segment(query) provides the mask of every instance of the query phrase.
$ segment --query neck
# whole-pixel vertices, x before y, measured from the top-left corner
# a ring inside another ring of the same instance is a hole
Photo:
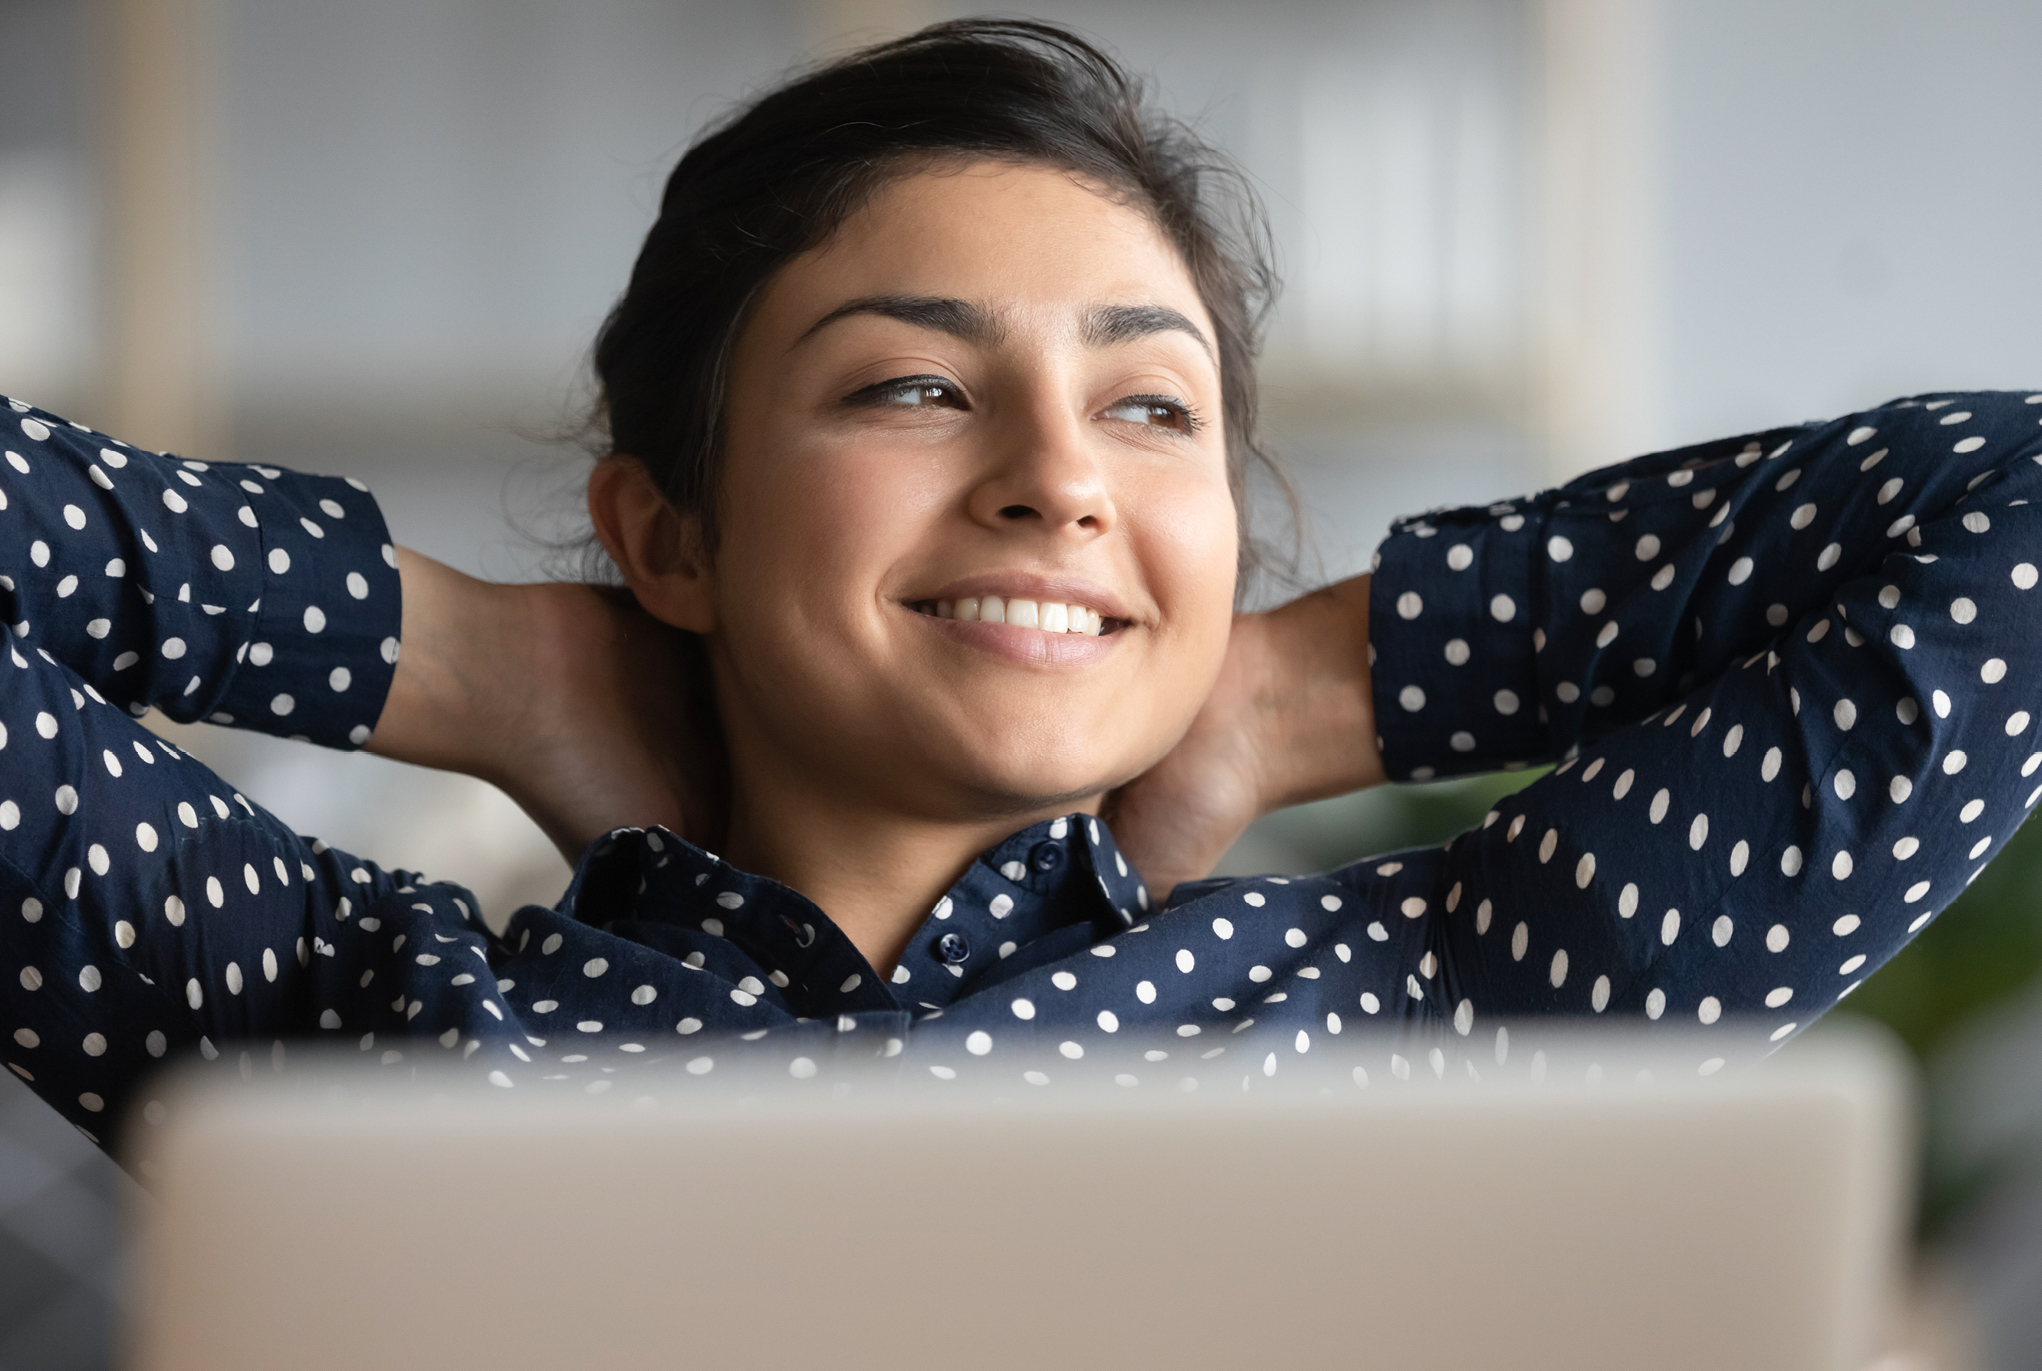
[[[981,852],[1018,829],[1057,814],[1097,810],[1099,797],[1045,805],[1040,813],[1022,812],[973,820],[941,821],[884,810],[868,794],[844,801],[807,787],[756,781],[738,785],[733,796],[726,857],[741,868],[776,879],[812,900],[844,931],[881,976],[890,975],[910,939],[940,899]]]

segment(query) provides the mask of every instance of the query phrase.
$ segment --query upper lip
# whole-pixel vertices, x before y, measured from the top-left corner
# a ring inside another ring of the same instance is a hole
[[[1095,611],[1105,619],[1130,620],[1132,616],[1123,601],[1110,590],[1093,582],[1065,576],[1045,576],[1022,572],[988,572],[960,578],[931,591],[907,597],[907,602],[949,600],[996,595],[1002,598],[1082,605]]]

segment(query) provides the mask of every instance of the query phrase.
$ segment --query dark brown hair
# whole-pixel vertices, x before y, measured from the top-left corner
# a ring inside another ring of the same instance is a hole
[[[1031,20],[963,20],[935,25],[800,74],[726,117],[688,149],[671,176],[627,288],[601,329],[595,345],[600,453],[641,460],[674,507],[698,515],[713,551],[728,360],[752,302],[783,263],[824,241],[879,185],[937,159],[986,158],[1052,166],[1080,175],[1148,212],[1181,254],[1215,326],[1230,477],[1237,510],[1246,513],[1248,469],[1260,463],[1285,487],[1258,440],[1254,354],[1276,286],[1262,206],[1242,174],[1183,124],[1150,108],[1142,84],[1099,48],[1063,28]],[[1258,564],[1243,518],[1243,568]]]

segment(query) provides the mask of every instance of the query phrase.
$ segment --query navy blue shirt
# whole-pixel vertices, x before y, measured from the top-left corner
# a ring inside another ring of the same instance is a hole
[[[1433,1038],[1432,1060],[1507,1051],[1506,1018],[1620,1016],[1722,1035],[1704,1071],[1737,1054],[1729,1022],[1758,1023],[1757,1047],[1787,1039],[1882,964],[1975,876],[2042,793],[2036,737],[2042,660],[2042,395],[1967,394],[1902,401],[1870,412],[1646,457],[1536,496],[1400,521],[1379,549],[1371,595],[1371,654],[1381,753],[1396,780],[1558,762],[1456,839],[1325,873],[1195,882],[1159,908],[1102,823],[1081,813],[1034,825],[983,854],[929,914],[896,970],[882,977],[816,905],[659,829],[616,831],[592,846],[556,908],[522,908],[495,938],[464,887],[377,865],[297,834],[136,720],[147,711],[358,748],[378,719],[399,652],[400,584],[380,510],[359,483],[151,454],[16,402],[0,408],[0,1045],[9,1067],[95,1138],[168,1052],[251,1062],[300,1037],[346,1044],[385,1062],[460,1059],[505,1088],[666,1058],[701,1076],[735,1055],[778,1053],[798,1078],[839,1052],[899,1059],[903,1070],[1047,1081],[1050,1067],[1135,1037],[1208,1061],[1245,1039],[1293,1053],[1363,1025],[1395,1024]]]

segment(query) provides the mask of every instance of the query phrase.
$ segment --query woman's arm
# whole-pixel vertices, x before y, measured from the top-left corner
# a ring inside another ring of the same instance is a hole
[[[1652,459],[1533,501],[1509,544],[1495,514],[1439,516],[1428,539],[1408,526],[1386,544],[1375,598],[1435,591],[1391,645],[1379,632],[1378,708],[1405,714],[1385,736],[1391,765],[1455,770],[1484,732],[1511,749],[1510,721],[1545,714],[1536,737],[1566,760],[1451,845],[1426,916],[1401,933],[1441,965],[1440,1008],[1466,997],[1502,1013],[1625,1012],[1692,1025],[1739,1013],[1760,1017],[1778,1041],[1849,993],[1955,897],[2021,823],[2036,798],[2042,703],[2042,466],[2042,405],[2018,394],[1973,394],[1903,402],[1838,421]],[[1441,639],[1476,634],[1481,594],[1463,594],[1437,546],[1467,539],[1504,562],[1498,593],[1520,596],[1526,611],[1476,689],[1438,687],[1418,711],[1393,705],[1405,685],[1441,683],[1453,671]],[[1488,696],[1502,688],[1521,692],[1518,714],[1502,716]]]
[[[1418,778],[1562,756],[1554,773],[1504,801],[1482,826],[1407,867],[1430,883],[1364,915],[1411,971],[1409,1013],[1463,1021],[1466,1014],[1628,1013],[1694,1025],[1740,1012],[1763,1017],[1781,1038],[1849,992],[1948,903],[2017,827],[2042,790],[2042,504],[2042,401],[2016,393],[1911,400],[1838,421],[1649,457],[1528,500],[1403,521],[1382,548],[1372,587],[1372,701],[1388,772]]]
[[[475,775],[503,789],[535,819],[571,864],[596,836],[620,826],[665,825],[703,844],[716,842],[722,758],[713,738],[713,706],[693,642],[638,610],[627,594],[582,584],[499,585],[476,580],[406,548],[396,552],[403,585],[403,653],[368,750],[408,762]]]
[[[19,651],[37,651],[137,717],[153,706],[179,722],[212,721],[342,747],[358,747],[367,738],[387,690],[397,653],[400,582],[379,509],[359,483],[246,465],[211,464],[146,452],[15,401],[0,400],[0,613]]]
[[[350,746],[369,734],[390,678],[398,619],[396,571],[373,500],[355,487],[270,469],[192,464],[129,448],[21,405],[0,408],[0,669],[0,1058],[68,1118],[97,1137],[163,1056],[190,1047],[216,1057],[218,1042],[327,1033],[369,1047],[374,1033],[351,999],[379,978],[376,1000],[401,1025],[412,1000],[381,998],[410,989],[442,956],[421,946],[481,949],[487,936],[466,893],[385,870],[298,835],[132,717],[153,703],[182,718],[203,717]],[[481,997],[494,986],[471,976],[461,993]],[[472,1019],[501,1023],[479,1004]]]
[[[1970,496],[1989,501],[1993,482],[2025,480],[2028,454],[2042,450],[2041,409],[2016,392],[1903,401],[1849,417],[1696,445],[1608,468],[1530,498],[1399,520],[1378,551],[1373,590],[1375,693],[1389,776],[1417,780],[1551,760],[1655,713],[1832,612],[1846,586],[1868,575],[1901,576],[1936,521]]]
[[[474,774],[503,788],[537,820],[571,862],[591,838],[615,826],[664,823],[703,841],[716,841],[722,762],[696,645],[639,612],[624,593],[577,585],[493,586],[391,545],[377,503],[359,483],[243,464],[214,464],[149,453],[15,401],[4,401],[0,433],[0,615],[22,647],[35,648],[138,717],[153,706],[179,722],[207,721],[346,748],[365,747],[400,760]]]

